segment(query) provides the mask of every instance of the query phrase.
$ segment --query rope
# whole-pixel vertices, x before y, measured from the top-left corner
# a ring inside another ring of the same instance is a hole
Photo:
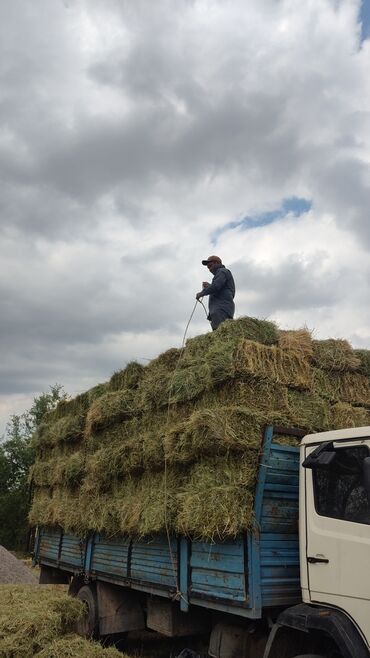
[[[164,458],[164,520],[172,568],[176,589],[176,600],[182,599],[187,602],[183,596],[179,587],[176,566],[171,544],[171,540],[167,514],[168,502],[168,493],[167,486],[168,478],[167,459],[165,453]],[[168,399],[166,426],[165,433],[167,433],[169,423],[170,405],[172,391],[176,372],[183,356],[188,329],[193,317],[198,303],[202,305],[208,319],[207,311],[202,301],[197,299],[195,303],[185,329],[180,350],[180,354],[173,372],[170,384]]]

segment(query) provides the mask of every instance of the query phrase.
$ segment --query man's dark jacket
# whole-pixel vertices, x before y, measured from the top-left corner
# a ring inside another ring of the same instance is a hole
[[[212,319],[212,315],[219,310],[223,311],[232,319],[235,311],[234,299],[235,293],[235,285],[233,277],[231,273],[224,265],[220,265],[215,272],[212,282],[208,287],[202,290],[202,296],[209,295],[209,315]]]

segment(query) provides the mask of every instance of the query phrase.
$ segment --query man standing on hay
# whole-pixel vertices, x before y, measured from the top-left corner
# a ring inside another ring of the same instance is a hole
[[[197,293],[196,298],[198,300],[204,296],[209,295],[209,312],[208,319],[211,322],[212,330],[215,330],[224,320],[233,318],[235,310],[234,300],[235,292],[235,285],[233,277],[231,273],[222,263],[221,259],[217,256],[211,256],[206,260],[202,260],[202,264],[208,267],[208,269],[213,275],[212,283],[204,282],[202,291]]]

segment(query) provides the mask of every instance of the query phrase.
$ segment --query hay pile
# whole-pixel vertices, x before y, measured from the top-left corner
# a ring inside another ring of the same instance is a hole
[[[307,432],[370,424],[370,359],[366,350],[354,351],[345,340],[313,341],[309,330],[279,331],[274,323],[249,318],[223,322],[217,331],[188,340],[184,350],[170,349],[145,366],[133,363],[113,375],[110,381],[58,406],[48,417],[35,438],[37,458],[31,474],[35,492],[30,518],[32,524],[61,525],[67,530],[82,535],[93,529],[111,534],[121,533],[136,536],[145,536],[165,531],[166,524],[171,532],[206,538],[233,536],[252,526],[253,494],[259,462],[263,427],[269,423],[299,427]]]
[[[115,649],[103,649],[101,645],[84,639],[74,633],[76,621],[83,612],[83,606],[80,601],[67,595],[64,588],[41,586],[19,586],[1,585],[0,590],[0,658],[29,658],[33,656],[40,658],[72,658],[76,657],[97,658],[126,658]]]

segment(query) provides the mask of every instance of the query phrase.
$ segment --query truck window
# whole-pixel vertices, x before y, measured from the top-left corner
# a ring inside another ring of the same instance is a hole
[[[313,474],[314,494],[316,511],[320,515],[348,521],[366,524],[370,524],[370,504],[363,484],[362,465],[363,459],[369,456],[369,449],[363,445],[358,447],[342,448],[336,450],[336,457],[329,469],[314,469]]]

